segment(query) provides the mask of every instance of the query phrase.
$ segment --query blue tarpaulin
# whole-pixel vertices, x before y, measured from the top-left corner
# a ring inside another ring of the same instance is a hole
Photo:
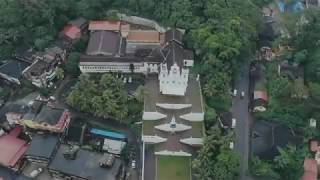
[[[278,3],[278,7],[280,12],[286,12],[293,13],[304,9],[304,7],[301,1],[299,0],[293,0],[288,3],[285,3],[284,0],[279,0]]]
[[[110,138],[120,140],[125,140],[127,139],[126,135],[119,133],[105,130],[101,129],[93,128],[90,131],[90,133],[97,135],[102,136],[106,138]]]

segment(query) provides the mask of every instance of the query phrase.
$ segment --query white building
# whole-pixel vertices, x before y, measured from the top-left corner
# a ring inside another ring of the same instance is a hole
[[[160,90],[163,94],[183,96],[185,94],[188,82],[189,72],[188,66],[189,67],[193,66],[194,62],[193,53],[191,50],[184,49],[182,42],[182,33],[178,30],[168,30],[164,35],[162,45],[149,44],[145,42],[141,43],[145,45],[135,48],[130,47],[128,53],[128,48],[124,45],[130,45],[131,41],[119,43],[114,37],[112,41],[122,47],[111,47],[118,49],[113,52],[121,52],[116,54],[118,56],[94,55],[83,55],[80,59],[80,70],[84,73],[102,73],[109,72],[130,73],[153,74],[158,74],[158,78],[160,85]],[[147,39],[159,39],[159,33],[147,31],[144,33],[151,34],[145,38]],[[98,40],[91,40],[88,47],[91,52],[96,46],[100,48]],[[135,35],[131,38],[139,39],[143,35],[144,31],[140,31],[139,35]],[[108,50],[108,43],[106,40],[105,50]],[[122,54],[126,54],[123,56],[119,56]],[[118,37],[118,35],[114,34],[113,35]],[[94,42],[98,43],[97,46]]]

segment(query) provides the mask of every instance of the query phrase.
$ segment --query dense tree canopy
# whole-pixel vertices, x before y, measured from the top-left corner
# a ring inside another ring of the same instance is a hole
[[[77,109],[84,112],[89,112],[99,117],[114,117],[120,120],[124,120],[125,117],[127,117],[128,110],[126,105],[128,101],[126,92],[124,90],[122,81],[114,77],[110,74],[105,74],[101,76],[99,82],[95,81],[87,74],[80,74],[79,81],[74,88],[70,93],[66,99],[68,104]]]
[[[276,68],[269,64],[268,73],[268,110],[256,116],[268,120],[272,119],[295,129],[300,129],[300,131],[296,131],[298,135],[303,136],[305,142],[313,138],[319,138],[319,129],[309,127],[309,120],[312,118],[319,122],[320,116],[319,96],[320,88],[320,53],[319,49],[320,43],[320,34],[318,33],[320,29],[320,10],[316,9],[310,8],[292,16],[288,16],[285,22],[289,28],[290,38],[281,38],[276,42],[289,47],[278,58],[279,61],[287,61],[289,65],[305,70],[296,77],[297,72],[285,73],[279,76],[275,72]],[[308,144],[306,143],[279,149],[279,154],[272,162],[260,161],[255,161],[253,172],[257,175],[263,176],[267,173],[275,173],[280,175],[282,179],[289,179],[298,180],[302,176],[303,166],[303,161],[304,157],[310,157]],[[273,164],[270,170],[269,162]],[[304,98],[302,94],[308,94]]]
[[[221,110],[228,110],[230,106],[230,90],[232,77],[254,49],[261,21],[260,10],[253,0],[175,0],[169,1],[161,0],[43,0],[2,0],[0,6],[0,56],[4,57],[10,55],[17,45],[23,44],[35,47],[40,50],[47,46],[50,41],[56,38],[63,25],[69,20],[81,16],[89,19],[104,18],[109,15],[108,10],[113,9],[132,15],[137,15],[153,19],[164,25],[186,29],[185,39],[187,46],[194,48],[196,56],[196,64],[193,72],[201,74],[201,81],[205,98],[208,105],[208,109],[213,108]],[[109,75],[103,75],[99,81],[92,79],[88,74],[82,74],[77,84],[68,96],[67,101],[71,106],[79,110],[92,113],[98,116],[112,116],[122,119],[127,115],[128,110],[125,105],[127,101],[121,82]],[[221,133],[217,129],[209,133],[204,146],[200,151],[198,160],[195,164],[198,175],[203,179],[232,179],[237,175],[238,157],[224,144],[227,140],[221,137]],[[77,55],[71,54],[65,67],[65,72],[77,74],[79,70],[76,66],[78,59]],[[142,100],[143,89],[138,89],[136,99],[141,102]],[[79,50],[84,50],[83,43],[80,42],[75,48]],[[215,116],[212,109],[209,119]],[[265,0],[260,0],[258,5],[264,4]]]
[[[193,166],[197,177],[202,180],[217,180],[234,179],[238,175],[240,159],[239,157],[233,150],[229,149],[229,143],[232,142],[232,134],[226,135],[228,136],[223,136],[219,128],[215,127],[210,129],[207,137],[206,137],[204,146],[201,149],[197,157],[193,162]]]

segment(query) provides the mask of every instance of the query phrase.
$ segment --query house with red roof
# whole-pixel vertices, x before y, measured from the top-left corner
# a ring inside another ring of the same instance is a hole
[[[306,157],[304,161],[304,173],[302,177],[299,179],[304,180],[317,180],[318,169],[317,168],[317,163],[315,159],[310,158]]]
[[[310,140],[309,145],[310,151],[312,152],[316,152],[320,150],[320,148],[319,141],[315,140]]]
[[[26,141],[17,137],[22,133],[22,126],[18,126],[13,129],[7,134],[2,136],[0,136],[0,165],[3,166],[10,168],[14,170],[19,170],[19,169],[23,164],[22,158],[27,149],[28,146]]]
[[[74,19],[76,20],[69,21],[67,25],[65,26],[64,27],[61,33],[61,35],[62,37],[72,41],[76,40],[80,38],[82,33],[85,31],[88,24],[86,19],[79,17],[81,18]]]

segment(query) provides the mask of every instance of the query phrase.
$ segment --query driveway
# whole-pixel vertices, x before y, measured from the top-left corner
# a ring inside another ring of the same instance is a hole
[[[238,95],[233,99],[232,109],[233,117],[236,118],[237,122],[235,130],[236,134],[235,147],[235,151],[239,153],[240,157],[240,173],[239,180],[245,180],[251,179],[253,178],[247,177],[248,171],[249,149],[249,145],[250,137],[249,137],[251,117],[249,111],[249,99],[250,101],[249,92],[249,63],[247,63],[242,70],[236,82],[235,87],[238,91]],[[240,96],[241,91],[245,91],[245,96],[241,99]]]

